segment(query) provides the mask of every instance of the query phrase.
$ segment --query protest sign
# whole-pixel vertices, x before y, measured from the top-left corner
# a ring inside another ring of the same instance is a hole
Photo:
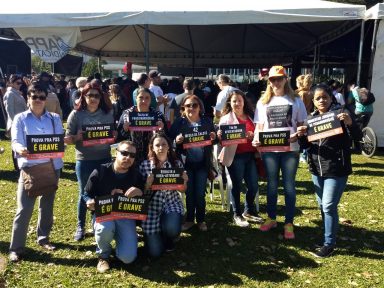
[[[290,145],[289,140],[290,136],[290,132],[291,131],[288,130],[284,131],[277,131],[263,132],[259,132],[259,136],[260,146],[257,148],[259,152],[285,152],[290,151]]]
[[[342,129],[340,120],[337,117],[337,111],[332,111],[316,116],[307,118],[307,131],[308,141],[312,142],[313,141],[324,138],[343,133],[343,129]]]
[[[220,125],[220,130],[222,131],[221,142],[222,146],[225,146],[237,144],[247,143],[246,134],[246,129],[245,124],[233,124],[229,125]]]
[[[103,144],[110,144],[115,142],[115,140],[113,134],[113,124],[97,124],[93,125],[83,125],[82,130],[83,128],[83,141],[82,143],[85,147],[98,145]]]
[[[163,168],[159,169],[153,169],[152,172],[154,176],[154,180],[151,187],[151,190],[184,190],[184,180],[182,177],[184,170],[185,169],[179,168],[170,168],[172,169],[166,168],[167,169]]]
[[[64,134],[45,134],[43,135],[26,135],[27,149],[29,152],[26,159],[37,159],[56,158],[60,158],[64,157]]]
[[[153,131],[158,129],[157,121],[158,121],[156,113],[152,112],[130,112],[128,121],[129,123],[129,130],[134,131]]]
[[[212,142],[210,138],[210,131],[208,126],[204,125],[203,126],[189,127],[185,127],[183,130],[184,141],[183,142],[183,148],[186,149],[194,147],[199,147],[212,145]]]

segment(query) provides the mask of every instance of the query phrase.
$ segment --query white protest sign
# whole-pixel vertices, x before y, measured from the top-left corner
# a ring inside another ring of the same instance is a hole
[[[79,27],[43,27],[45,28],[37,27],[30,28],[13,28],[16,32],[27,45],[44,61],[48,63],[55,63],[63,57],[73,48],[74,48],[80,39],[80,31]]]

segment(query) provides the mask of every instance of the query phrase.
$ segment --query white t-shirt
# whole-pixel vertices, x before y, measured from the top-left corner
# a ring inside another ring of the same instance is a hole
[[[304,122],[307,118],[307,114],[305,106],[303,102],[299,97],[295,97],[295,100],[292,100],[289,96],[285,95],[283,96],[273,96],[267,104],[262,104],[262,102],[258,101],[255,114],[254,121],[256,123],[264,125],[263,131],[285,131],[289,130],[291,134],[296,133],[297,129],[297,122]],[[295,142],[290,144],[291,151],[299,151],[299,146],[297,142]]]
[[[220,113],[223,109],[226,101],[230,92],[237,89],[231,86],[225,86],[222,91],[218,94],[216,103],[215,108],[216,111],[220,111]]]
[[[334,95],[337,101],[340,105],[344,106],[345,104],[344,96],[342,94],[335,91],[336,92],[333,92]]]

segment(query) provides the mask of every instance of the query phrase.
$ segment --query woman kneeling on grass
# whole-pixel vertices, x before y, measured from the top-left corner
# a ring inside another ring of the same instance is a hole
[[[351,156],[351,140],[349,134],[355,140],[361,139],[362,134],[359,128],[353,119],[352,119],[348,110],[342,108],[337,102],[328,86],[320,84],[312,88],[314,106],[316,109],[312,114],[311,118],[331,111],[335,111],[340,122],[343,132],[339,134],[309,142],[306,135],[307,131],[307,126],[298,127],[299,144],[305,149],[308,149],[308,159],[309,169],[312,175],[312,179],[315,186],[316,197],[320,207],[324,228],[324,240],[323,245],[313,254],[317,257],[328,257],[333,253],[336,242],[336,235],[338,228],[338,209],[337,207],[347,183],[348,175],[352,173]]]
[[[145,237],[145,244],[148,252],[151,257],[159,257],[165,251],[172,251],[174,248],[174,240],[180,235],[182,223],[182,217],[184,212],[183,205],[178,191],[174,190],[157,190],[153,191],[149,190],[154,180],[154,176],[151,169],[160,169],[183,168],[182,162],[178,160],[175,153],[172,148],[172,142],[166,137],[164,133],[157,133],[150,139],[149,148],[148,160],[144,160],[140,166],[140,171],[146,182],[147,191],[152,195],[148,210],[148,219],[142,222],[142,226]],[[182,176],[184,180],[184,186],[181,192],[184,192],[188,178],[187,174],[185,170]]]

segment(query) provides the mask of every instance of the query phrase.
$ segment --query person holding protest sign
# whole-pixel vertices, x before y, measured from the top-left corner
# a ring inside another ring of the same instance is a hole
[[[215,129],[211,119],[203,115],[203,105],[197,96],[193,95],[188,95],[182,100],[180,110],[182,117],[175,119],[170,129],[170,137],[175,140],[177,147],[177,152],[185,156],[185,166],[188,176],[188,180],[186,194],[186,208],[187,210],[185,222],[182,227],[183,231],[189,230],[194,224],[195,217],[200,231],[207,231],[207,226],[205,222],[205,195],[208,173],[212,167],[212,141],[216,139]]]
[[[296,131],[296,127],[302,125],[307,117],[305,105],[298,95],[296,95],[290,86],[287,74],[285,68],[281,66],[274,66],[270,69],[267,89],[257,104],[255,116],[256,128],[255,137],[253,142],[260,152],[265,166],[267,177],[267,211],[268,217],[264,224],[260,225],[260,231],[268,231],[277,226],[276,216],[278,192],[279,171],[281,170],[285,197],[285,214],[284,239],[295,239],[293,223],[295,210],[296,197],[295,180],[299,157],[299,146],[297,142]]]
[[[234,216],[234,221],[237,226],[244,227],[250,226],[247,220],[259,222],[262,219],[257,216],[255,204],[255,199],[258,194],[258,176],[256,164],[255,153],[257,152],[256,148],[252,146],[252,142],[254,135],[255,126],[253,122],[254,112],[251,107],[243,92],[239,90],[235,90],[230,92],[224,106],[222,116],[219,123],[219,129],[217,133],[218,139],[222,141],[223,148],[220,153],[218,158],[223,165],[227,167],[230,176],[233,184],[231,192],[231,199]],[[241,132],[243,132],[242,138],[236,138],[242,134],[237,132],[233,133],[228,129],[229,139],[236,139],[231,142],[227,142],[235,144],[224,145],[223,140],[223,133],[227,132],[225,127],[229,127],[242,128]],[[240,204],[240,194],[243,178],[247,186],[246,199],[244,213],[241,213]]]
[[[101,165],[92,172],[84,189],[85,192],[83,197],[89,210],[95,210],[96,202],[98,197],[117,194],[130,198],[137,196],[142,196],[144,183],[141,178],[138,170],[134,164],[136,153],[136,149],[132,141],[123,141],[118,144],[116,154],[116,158],[113,162]],[[136,221],[132,219],[120,218],[111,218],[107,220],[98,222],[96,217],[94,228],[97,247],[97,253],[99,257],[97,268],[98,272],[103,273],[110,269],[109,260],[112,250],[111,242],[114,238],[116,242],[116,257],[125,264],[129,264],[135,260],[137,255],[137,244]]]
[[[60,157],[44,158],[32,158],[33,148],[28,143],[29,136],[34,136],[40,140],[45,140],[41,136],[45,135],[48,140],[53,138],[48,136],[63,134],[63,129],[61,120],[59,115],[47,112],[45,108],[45,103],[48,93],[46,89],[40,85],[35,83],[28,87],[28,110],[16,115],[13,121],[11,130],[12,142],[12,149],[17,155],[18,166],[21,171],[18,183],[17,196],[17,211],[14,219],[13,226],[9,258],[11,262],[16,262],[20,260],[24,253],[29,224],[37,197],[28,194],[26,184],[24,179],[26,170],[31,167],[40,165],[51,161],[51,169],[54,169],[53,177],[59,178],[60,170],[63,166],[63,162]],[[52,185],[52,191],[48,191],[39,198],[39,212],[37,224],[37,243],[44,249],[48,251],[56,249],[49,241],[49,237],[53,224],[53,208],[57,185]]]
[[[148,160],[144,160],[140,165],[140,172],[146,182],[146,194],[151,195],[151,199],[148,210],[148,219],[142,222],[142,227],[144,232],[146,248],[150,256],[155,257],[159,257],[165,251],[172,251],[174,248],[174,240],[180,235],[182,222],[182,217],[184,213],[183,205],[178,191],[184,192],[188,178],[186,171],[184,171],[182,162],[178,160],[176,154],[172,148],[172,143],[164,133],[156,133],[151,139],[149,143],[149,149]],[[161,178],[159,181],[155,178]]]
[[[166,121],[163,114],[151,107],[151,93],[149,89],[141,87],[137,89],[136,100],[137,106],[133,106],[123,112],[121,116],[117,127],[118,135],[118,141],[126,139],[130,140],[134,142],[137,150],[136,160],[138,165],[147,158],[149,141],[153,135],[154,131],[163,130],[167,135],[168,131]]]
[[[104,100],[103,93],[100,86],[95,83],[88,83],[81,91],[81,95],[79,99],[80,105],[69,114],[67,122],[67,128],[65,140],[66,144],[75,144],[76,154],[76,174],[79,186],[79,195],[77,211],[77,228],[74,237],[74,241],[80,241],[84,239],[85,234],[86,212],[87,211],[86,204],[83,198],[84,192],[84,187],[92,171],[97,168],[102,164],[107,163],[111,161],[111,153],[110,144],[114,142],[114,125],[113,112],[107,105]]]
[[[310,120],[319,119],[316,131],[320,130],[319,137],[311,142],[307,140],[312,140],[314,135],[310,135],[310,128],[306,126],[297,127],[298,135],[300,145],[308,151],[308,158],[309,168],[315,188],[316,196],[321,212],[324,229],[324,241],[321,247],[313,254],[317,257],[328,257],[334,252],[338,227],[338,209],[337,207],[347,183],[348,175],[352,174],[351,155],[351,141],[350,136],[355,140],[361,139],[362,135],[361,131],[348,110],[341,107],[337,102],[328,86],[320,84],[312,88],[314,106],[315,110],[308,119],[308,123],[315,123]],[[332,122],[324,123],[321,119],[330,118],[323,116],[332,115],[332,112],[335,116]],[[332,126],[339,126],[341,124],[341,132],[333,132]],[[329,126],[332,129],[325,131],[323,129]]]

